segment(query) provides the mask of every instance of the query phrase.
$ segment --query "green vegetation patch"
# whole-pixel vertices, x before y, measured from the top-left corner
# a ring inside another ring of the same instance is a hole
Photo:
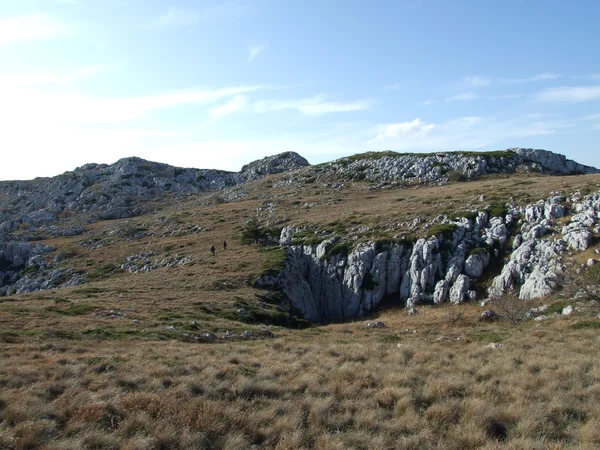
[[[90,313],[98,309],[98,306],[90,304],[82,303],[84,304],[77,304],[70,306],[66,308],[51,307],[45,308],[45,311],[50,313],[67,316],[74,316],[85,315]]]
[[[376,152],[370,151],[372,152],[367,152],[353,155],[342,159],[345,161],[353,162],[361,160],[376,160],[381,159],[385,157],[394,157],[402,155],[393,151],[386,151]]]
[[[437,236],[441,236],[445,239],[451,239],[454,232],[458,227],[457,225],[452,223],[444,224],[435,225],[431,227],[427,230],[427,237]]]
[[[469,253],[469,256],[483,256],[489,252],[484,248],[480,247],[476,247],[476,248],[471,249]]]
[[[600,329],[600,320],[587,320],[583,321],[579,321],[574,323],[570,325],[570,328],[575,329]]]
[[[490,217],[504,217],[508,213],[508,209],[505,205],[501,204],[491,204],[486,210]]]
[[[284,248],[279,246],[274,246],[272,247],[261,247],[259,252],[263,255],[264,259],[261,275],[278,274],[284,268],[287,255]]]
[[[546,315],[555,314],[561,314],[563,309],[568,306],[570,305],[570,303],[564,300],[558,300],[549,305],[546,311],[545,312]]]
[[[485,342],[500,342],[506,338],[506,334],[495,331],[487,330],[481,330],[472,332],[468,335],[469,339],[474,341]]]
[[[462,211],[455,213],[454,216],[456,219],[465,218],[473,222],[475,221],[478,216],[478,212],[476,211]]]
[[[235,307],[245,311],[242,313],[230,310],[216,312],[216,315],[231,320],[252,324],[259,323],[269,325],[281,326],[291,328],[305,328],[312,325],[308,320],[301,318],[297,312],[293,310],[284,310],[278,305],[285,303],[285,299],[281,293],[270,293],[271,297],[268,302],[263,302],[260,304],[251,303],[245,300],[238,299],[234,304]]]
[[[458,154],[469,157],[473,157],[494,158],[500,158],[504,157],[513,159],[517,157],[517,153],[510,151],[505,150],[501,151],[477,152],[465,151],[455,152]]]
[[[317,236],[314,231],[306,230],[297,233],[293,235],[293,238],[290,245],[318,245],[326,238],[322,236]]]
[[[346,258],[351,251],[352,247],[351,243],[343,242],[339,242],[328,246],[324,255],[321,260],[329,261],[333,256],[339,255]]]

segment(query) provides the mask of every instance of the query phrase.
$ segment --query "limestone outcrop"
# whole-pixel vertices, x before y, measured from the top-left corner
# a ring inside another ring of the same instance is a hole
[[[500,248],[509,248],[501,269],[484,297],[495,298],[510,290],[517,290],[521,299],[526,301],[548,295],[556,289],[565,269],[561,258],[570,250],[586,250],[590,244],[589,240],[574,237],[563,230],[577,230],[578,236],[598,234],[596,224],[600,214],[600,193],[584,196],[577,194],[567,199],[557,195],[523,207],[511,206],[504,217],[489,217],[487,212],[481,211],[469,218],[441,221],[451,233],[441,233],[412,241],[367,242],[354,245],[342,242],[335,236],[325,240],[318,245],[294,245],[294,235],[303,230],[292,225],[284,228],[281,233],[281,242],[288,252],[285,267],[280,273],[261,277],[256,284],[260,287],[281,290],[304,317],[314,321],[338,321],[362,316],[385,300],[410,307],[423,302],[443,303],[448,301],[457,304],[477,299],[478,293],[470,287],[485,271],[491,260]],[[568,211],[578,211],[561,230],[557,223]]]

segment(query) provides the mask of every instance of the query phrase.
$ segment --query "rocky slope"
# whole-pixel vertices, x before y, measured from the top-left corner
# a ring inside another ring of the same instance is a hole
[[[87,213],[91,220],[117,219],[135,216],[148,211],[147,202],[160,199],[164,194],[191,194],[206,190],[219,190],[269,175],[308,166],[308,162],[296,153],[289,152],[259,160],[244,166],[240,172],[230,172],[208,169],[179,168],[134,157],[122,159],[112,165],[100,164],[87,164],[74,170],[52,178],[39,178],[29,181],[14,181],[0,182],[0,233],[8,233],[22,224],[37,226],[53,223],[62,212]]]
[[[600,209],[598,194],[586,197],[555,195],[538,203],[524,206],[514,204],[472,212],[457,218],[441,216],[430,222],[417,224],[413,236],[376,241],[363,240],[341,234],[324,236],[318,231],[290,225],[282,229],[280,241],[287,254],[286,267],[279,273],[270,273],[259,280],[257,285],[282,291],[305,317],[314,320],[339,320],[360,316],[385,300],[412,306],[421,302],[460,302],[497,296],[509,289],[518,289],[525,300],[545,295],[552,290],[563,268],[561,258],[566,252],[586,250],[600,231],[597,226]],[[85,232],[88,223],[100,220],[132,217],[153,210],[153,203],[169,198],[171,202],[209,189],[233,201],[242,184],[273,174],[282,174],[272,184],[302,188],[308,180],[331,186],[341,181],[365,180],[383,188],[396,185],[443,184],[452,179],[472,179],[487,175],[532,172],[555,174],[598,173],[597,169],[581,165],[551,152],[529,149],[510,149],[505,151],[485,153],[464,152],[427,154],[366,153],[311,167],[304,158],[290,151],[245,165],[240,172],[179,168],[135,158],[125,158],[112,165],[88,164],[59,176],[25,181],[0,182],[0,296],[84,283],[82,275],[68,267],[68,255],[60,255],[56,248],[27,242],[54,236],[74,236]],[[154,268],[183,264],[180,260],[155,260],[145,255],[133,255],[121,268],[130,272],[150,271]],[[490,275],[489,266],[500,268],[488,292],[483,291],[477,280]],[[566,214],[573,214],[569,222],[559,223]]]

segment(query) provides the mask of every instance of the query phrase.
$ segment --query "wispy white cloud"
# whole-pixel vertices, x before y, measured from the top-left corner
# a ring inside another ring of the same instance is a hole
[[[0,97],[4,100],[0,104],[0,123],[4,124],[20,122],[27,122],[33,126],[39,123],[95,123],[124,122],[140,119],[156,111],[180,106],[209,104],[240,95],[267,88],[263,86],[240,86],[210,90],[206,89],[189,89],[173,91],[138,97],[95,97],[76,92],[48,92],[10,87],[0,85]]]
[[[243,95],[236,95],[227,102],[216,107],[210,110],[210,117],[216,118],[223,117],[240,111],[244,109],[248,103],[248,97]]]
[[[559,120],[553,120],[535,115],[499,120],[491,117],[468,116],[437,123],[426,123],[417,118],[412,121],[402,123],[379,125],[372,130],[373,137],[368,141],[371,146],[395,150],[420,150],[424,151],[470,149],[475,149],[488,147],[505,140],[553,134],[563,129],[575,126],[571,122]]]
[[[514,99],[521,98],[524,96],[521,94],[515,93],[517,94],[504,94],[489,96],[486,98],[491,99]]]
[[[263,113],[290,110],[296,110],[306,115],[315,116],[319,116],[330,113],[352,112],[370,109],[370,101],[336,102],[326,101],[324,96],[314,96],[316,97],[294,100],[268,100],[258,101],[254,103],[254,108],[256,112]]]
[[[419,137],[426,136],[432,132],[436,126],[435,124],[426,124],[419,118],[417,118],[412,121],[389,124],[379,126],[379,131],[373,140],[376,142],[392,138],[405,137]]]
[[[460,85],[463,87],[468,89],[484,87],[488,86],[492,84],[492,80],[490,77],[478,76],[467,76],[461,81]]]
[[[41,15],[22,15],[24,16],[6,17],[0,17],[0,45],[10,44],[25,41],[38,40],[53,37],[61,36],[67,33],[67,28],[66,26],[47,16]]]
[[[402,85],[398,83],[394,83],[394,84],[387,85],[385,86],[385,90],[400,90],[402,87]]]
[[[596,85],[594,86],[560,87],[546,89],[536,94],[534,98],[539,101],[549,102],[570,103],[578,103],[596,100],[600,99],[600,85]]]
[[[6,88],[13,87],[36,86],[58,84],[67,84],[75,82],[94,75],[104,70],[108,67],[104,65],[96,65],[94,66],[88,66],[77,69],[68,73],[38,72],[0,72],[0,86]]]
[[[63,84],[72,82],[75,78],[71,75],[62,75],[50,73],[0,73],[0,85],[9,86],[24,86],[33,85],[56,84]]]
[[[172,6],[166,11],[146,24],[146,28],[167,29],[185,27],[201,23],[212,22],[232,18],[241,15],[247,8],[242,2],[222,2],[217,4],[191,9],[186,9],[176,6]]]
[[[478,97],[479,96],[472,92],[464,92],[448,98],[447,101],[469,101],[477,99]]]
[[[197,11],[185,10],[173,5],[164,13],[146,25],[150,28],[158,28],[162,29],[183,27],[192,25],[198,22],[200,17]]]
[[[557,73],[546,72],[523,78],[500,78],[498,82],[505,84],[519,84],[535,82],[544,81],[554,80],[562,77],[562,75]]]
[[[252,61],[262,52],[267,48],[267,44],[260,44],[262,45],[250,46],[249,45],[248,52],[248,61]]]
[[[420,103],[423,104],[421,105],[427,106],[432,104],[436,102],[432,100],[426,100]]]

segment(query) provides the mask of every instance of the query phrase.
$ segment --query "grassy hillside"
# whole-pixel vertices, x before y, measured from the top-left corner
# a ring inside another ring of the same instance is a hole
[[[89,224],[84,235],[47,240],[64,264],[81,271],[88,282],[80,286],[0,298],[0,449],[193,449],[304,448],[337,449],[596,448],[600,446],[600,364],[597,359],[599,311],[595,304],[557,295],[540,301],[558,311],[571,303],[580,309],[575,314],[545,321],[482,323],[477,320],[484,308],[477,305],[419,307],[418,314],[410,317],[400,305],[390,305],[362,321],[304,327],[275,305],[278,299],[252,287],[252,280],[279,261],[275,251],[261,251],[256,244],[242,245],[239,239],[248,220],[255,218],[266,228],[301,224],[359,239],[385,239],[415,233],[412,221],[444,214],[457,216],[508,202],[532,203],[555,192],[598,191],[600,175],[557,177],[516,175],[441,186],[407,186],[374,189],[365,183],[319,185],[308,178],[301,189],[281,182],[285,175],[277,175],[237,189],[241,199],[227,203],[219,193],[204,193],[181,202],[157,204],[153,215]],[[130,265],[165,261],[173,266],[134,274],[120,268],[130,257]],[[386,323],[383,329],[362,329],[371,319]]]

